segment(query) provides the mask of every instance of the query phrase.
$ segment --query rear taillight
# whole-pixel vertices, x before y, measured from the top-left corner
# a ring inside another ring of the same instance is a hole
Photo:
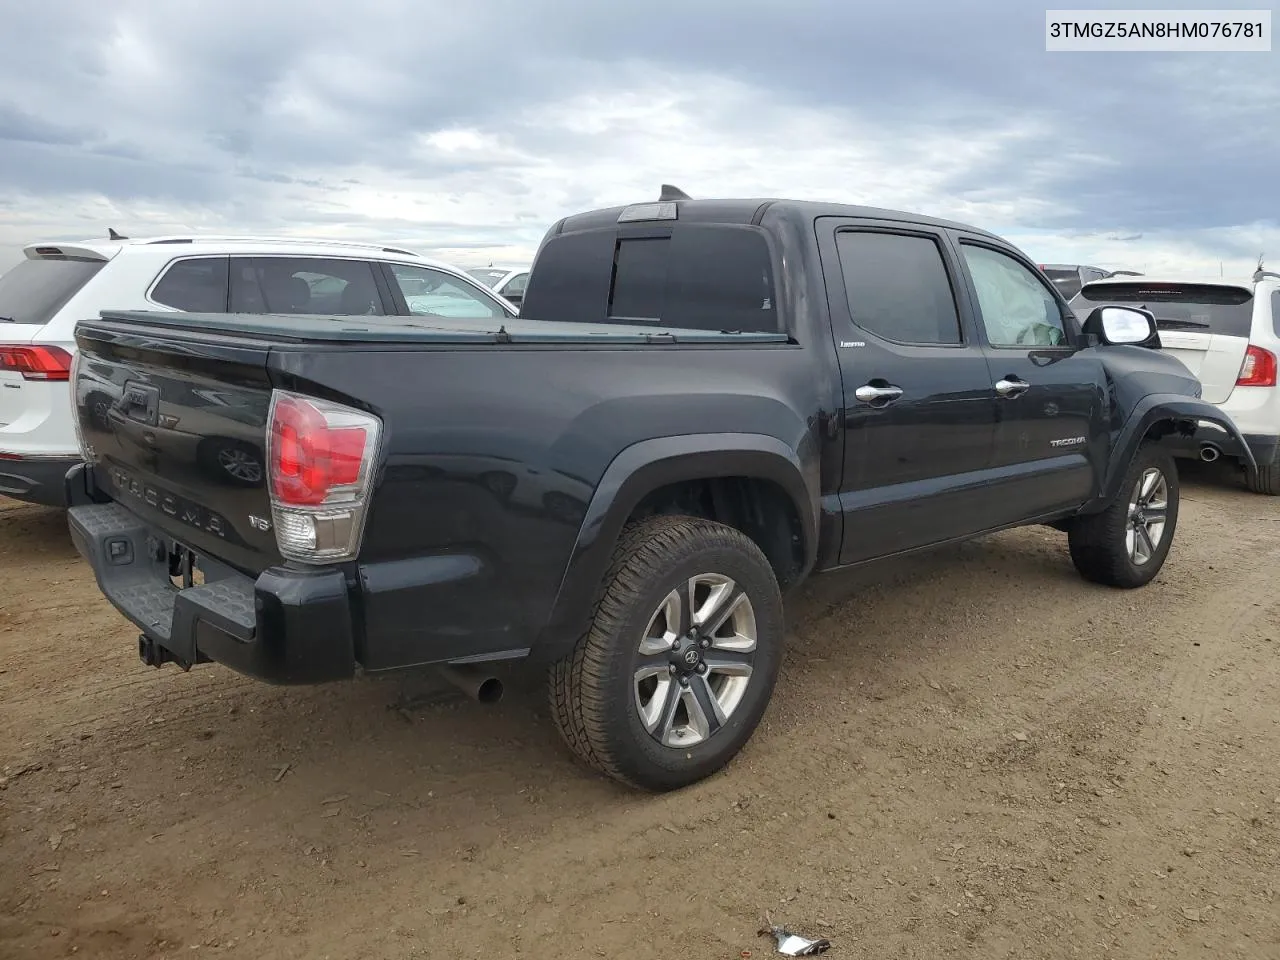
[[[1254,345],[1249,345],[1235,386],[1249,386],[1272,387],[1277,386],[1277,359],[1274,353]]]
[[[339,404],[282,391],[273,392],[268,437],[269,485],[277,546],[284,557],[305,562],[333,562],[353,558],[359,547],[367,500],[381,432],[381,421],[373,415]]]
[[[81,419],[82,412],[79,405],[78,374],[82,355],[78,350],[72,361],[69,379],[72,386],[71,391],[72,418],[78,445],[82,459],[90,463],[96,463],[97,459],[96,454],[91,445],[86,442]],[[84,415],[89,415],[87,410]]]
[[[5,346],[0,346],[0,371],[15,372],[20,373],[25,380],[65,382],[69,380],[72,355],[62,348],[51,346]]]

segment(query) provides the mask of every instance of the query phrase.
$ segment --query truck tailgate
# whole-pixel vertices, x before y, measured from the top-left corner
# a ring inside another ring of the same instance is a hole
[[[266,474],[266,434],[272,387],[266,365],[271,343],[242,336],[231,337],[195,330],[157,330],[104,319],[80,326],[76,334],[80,351],[73,397],[84,443],[98,463],[98,475],[117,501],[154,527],[196,551],[255,575],[281,559],[268,523],[271,513]]]

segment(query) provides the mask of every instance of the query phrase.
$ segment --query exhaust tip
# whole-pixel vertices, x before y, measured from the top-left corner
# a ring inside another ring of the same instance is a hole
[[[493,704],[499,702],[502,698],[504,691],[502,682],[497,677],[489,677],[481,682],[477,687],[475,696],[478,701],[485,704]]]
[[[439,666],[438,671],[442,677],[470,698],[484,704],[495,704],[502,698],[504,691],[503,682],[497,677],[470,666],[454,665]]]
[[[1221,455],[1220,450],[1212,444],[1203,444],[1200,449],[1200,460],[1211,463],[1219,459]]]

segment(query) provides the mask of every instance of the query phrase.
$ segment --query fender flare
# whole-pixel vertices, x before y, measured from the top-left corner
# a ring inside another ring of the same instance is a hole
[[[1247,459],[1249,470],[1256,470],[1256,462],[1238,427],[1222,410],[1207,401],[1178,394],[1151,394],[1139,401],[1119,432],[1109,458],[1101,493],[1083,512],[1104,508],[1117,496],[1125,474],[1139,447],[1150,428],[1161,421],[1186,421],[1193,428],[1198,421],[1207,421],[1219,426],[1240,443]]]
[[[546,626],[540,632],[533,651],[539,656],[554,659],[567,654],[588,627],[600,581],[627,518],[644,497],[663,486],[684,481],[738,476],[775,482],[791,500],[801,521],[804,551],[803,575],[816,560],[818,538],[817,479],[806,481],[804,468],[797,452],[773,436],[747,433],[709,433],[657,438],[638,442],[624,449],[610,463],[593,492],[563,574]]]

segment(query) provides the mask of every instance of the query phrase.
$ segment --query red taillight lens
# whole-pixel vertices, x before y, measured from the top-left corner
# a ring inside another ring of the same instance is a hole
[[[0,370],[20,373],[24,379],[42,381],[69,381],[73,355],[58,347],[50,346],[0,346]]]
[[[1249,345],[1235,386],[1250,386],[1273,387],[1277,385],[1277,359],[1274,353],[1254,345]]]
[[[328,501],[337,488],[351,487],[360,481],[362,466],[371,452],[373,438],[370,428],[363,424],[352,425],[343,421],[364,416],[354,412],[345,414],[334,405],[315,403],[297,396],[280,394],[275,404],[271,426],[272,454],[270,469],[272,492],[281,504],[293,506],[318,506]]]

